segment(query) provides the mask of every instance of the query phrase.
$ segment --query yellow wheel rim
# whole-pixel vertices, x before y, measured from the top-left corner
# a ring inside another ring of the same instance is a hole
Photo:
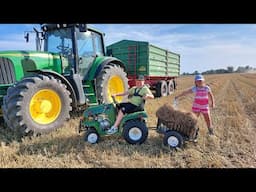
[[[59,96],[56,92],[49,89],[43,89],[34,94],[30,102],[30,114],[32,118],[36,123],[41,124],[49,124],[55,121],[58,117],[61,111],[61,100]]]
[[[122,78],[120,76],[114,75],[116,76],[113,76],[109,79],[107,87],[108,95],[108,100],[111,101],[112,101],[111,95],[113,94],[120,93],[124,92],[125,90],[124,84]],[[116,98],[117,102],[121,102],[123,98],[122,96],[117,96]]]

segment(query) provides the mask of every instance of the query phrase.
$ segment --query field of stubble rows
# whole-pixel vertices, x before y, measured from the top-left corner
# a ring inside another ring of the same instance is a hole
[[[216,99],[216,106],[211,112],[216,136],[210,138],[207,134],[207,129],[203,117],[199,117],[199,125],[200,129],[199,134],[198,143],[187,143],[183,150],[179,150],[173,153],[167,148],[162,145],[162,136],[152,129],[149,130],[148,140],[143,145],[130,145],[126,143],[124,139],[113,136],[102,138],[100,143],[93,145],[83,142],[83,134],[78,134],[76,129],[79,123],[79,118],[74,118],[65,124],[65,126],[52,133],[30,138],[24,138],[20,143],[16,140],[14,135],[7,129],[1,127],[0,132],[0,168],[7,168],[96,168],[159,168],[246,168],[251,167],[256,168],[256,97],[256,74],[226,74],[224,75],[211,75],[205,76],[207,82],[210,86]],[[169,96],[148,101],[146,104],[146,110],[149,116],[147,123],[150,128],[156,126],[156,118],[155,113],[158,108],[166,103],[172,104],[174,96],[193,85],[193,76],[187,76],[178,78],[178,88],[176,92]],[[192,95],[180,99],[178,107],[183,110],[190,111],[193,97]]]

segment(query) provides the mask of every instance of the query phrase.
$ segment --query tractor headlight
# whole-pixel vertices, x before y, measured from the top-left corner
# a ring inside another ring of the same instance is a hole
[[[106,130],[110,128],[111,124],[111,122],[107,119],[103,119],[105,120],[100,121],[100,127],[104,130]]]

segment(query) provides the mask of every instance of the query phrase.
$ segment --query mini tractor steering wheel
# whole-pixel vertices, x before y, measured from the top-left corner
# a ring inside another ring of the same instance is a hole
[[[120,102],[119,104],[115,98],[115,96],[111,95],[111,97],[113,101],[114,105],[115,103],[116,108],[119,108],[120,104]]]

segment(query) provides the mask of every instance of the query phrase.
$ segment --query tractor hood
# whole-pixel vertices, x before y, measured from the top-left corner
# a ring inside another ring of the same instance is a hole
[[[42,69],[55,71],[61,74],[61,70],[62,72],[60,55],[51,53],[34,51],[1,51],[0,54],[0,76],[5,77],[1,81],[0,84],[11,84],[22,79],[25,76],[27,76],[31,74],[31,72],[37,70]],[[9,76],[13,76],[10,79]]]
[[[113,104],[101,104],[103,105],[93,106],[92,106],[86,109],[83,114],[84,117],[94,116],[100,114],[105,113],[111,110],[113,111],[114,109],[115,108]]]

